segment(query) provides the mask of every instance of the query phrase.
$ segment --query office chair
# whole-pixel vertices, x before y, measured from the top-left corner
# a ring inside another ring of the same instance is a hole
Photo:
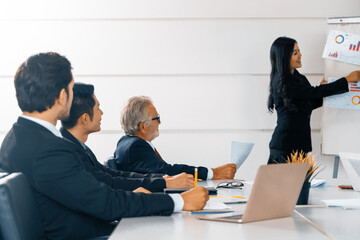
[[[21,173],[0,173],[0,235],[0,239],[23,240],[38,240],[43,239],[43,228],[39,213],[34,201],[31,190],[25,175]],[[108,238],[108,236],[89,238],[88,240],[104,240]]]
[[[41,220],[39,214],[35,205],[31,190],[26,178],[22,173],[12,173],[0,179],[0,226],[3,239],[24,240],[37,240],[42,239],[43,231]]]
[[[0,172],[0,179],[8,175],[10,174],[6,172]],[[3,240],[1,231],[1,227],[0,230],[0,240]]]

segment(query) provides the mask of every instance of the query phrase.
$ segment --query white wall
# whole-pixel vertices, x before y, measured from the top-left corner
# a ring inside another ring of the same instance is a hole
[[[171,163],[179,162],[212,167],[228,162],[230,155],[231,140],[251,141],[256,143],[253,151],[237,174],[238,178],[252,179],[258,166],[267,162],[268,154],[268,144],[277,119],[266,111],[269,76],[269,51],[271,44],[277,37],[285,35],[297,39],[303,55],[303,68],[299,70],[308,77],[312,84],[316,84],[321,80],[324,68],[321,56],[326,37],[326,18],[359,15],[360,5],[359,0],[349,0],[344,3],[336,0],[304,1],[283,0],[269,1],[210,0],[186,1],[175,0],[89,1],[38,1],[1,1],[0,6],[0,27],[1,31],[0,50],[0,101],[1,107],[0,142],[20,113],[16,102],[12,79],[17,67],[31,54],[46,51],[56,51],[67,56],[73,65],[75,81],[93,83],[104,113],[101,132],[90,136],[88,143],[101,161],[113,153],[117,141],[123,133],[119,123],[120,110],[127,99],[134,95],[147,95],[153,98],[162,120],[160,127],[161,136],[153,142],[166,160]],[[321,110],[315,110],[312,119],[314,153],[323,166],[328,166],[320,175],[329,179],[332,175],[332,157],[320,156],[320,128]],[[339,178],[344,177],[341,171]]]

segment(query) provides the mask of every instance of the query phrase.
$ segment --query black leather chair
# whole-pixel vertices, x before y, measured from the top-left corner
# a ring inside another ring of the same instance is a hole
[[[109,159],[105,161],[105,166],[106,166],[114,170],[118,170],[116,163],[116,160],[112,158],[109,158]]]
[[[39,214],[35,205],[31,190],[26,178],[22,173],[12,173],[0,179],[0,226],[3,239],[22,240],[38,240],[43,238],[43,230],[41,220]]]
[[[35,204],[32,194],[32,192],[25,175],[21,173],[0,173],[0,232],[1,234],[0,239],[8,240],[38,240],[43,239],[43,228],[39,213]],[[100,237],[88,239],[89,240],[104,240],[109,237],[105,236],[104,237]]]
[[[10,174],[6,172],[0,172],[0,179],[8,175]],[[0,230],[0,240],[3,240],[1,231],[1,227]]]

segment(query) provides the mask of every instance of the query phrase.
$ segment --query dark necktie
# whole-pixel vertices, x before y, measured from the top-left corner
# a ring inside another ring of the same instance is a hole
[[[160,155],[156,149],[155,147],[154,149],[155,153],[158,158],[162,161],[165,162]]]

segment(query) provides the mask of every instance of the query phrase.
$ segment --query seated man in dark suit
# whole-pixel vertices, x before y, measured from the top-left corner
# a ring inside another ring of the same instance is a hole
[[[73,80],[70,62],[64,57],[56,53],[42,53],[29,57],[19,68],[15,76],[16,97],[23,113],[3,140],[0,150],[0,168],[8,172],[22,172],[28,179],[43,223],[44,233],[44,239],[82,239],[96,236],[109,235],[115,227],[112,221],[127,217],[158,215],[170,215],[173,211],[186,210],[197,210],[203,208],[208,198],[208,193],[205,188],[199,187],[178,195],[154,194],[136,193],[112,188],[97,179],[85,169],[78,147],[71,142],[62,138],[60,133],[55,127],[58,120],[62,120],[68,118],[73,96]]]
[[[126,171],[132,171],[142,173],[161,173],[171,175],[178,174],[184,172],[190,174],[194,174],[195,167],[182,164],[176,164],[172,165],[165,162],[151,143],[152,140],[159,136],[159,132],[158,127],[161,122],[158,114],[150,98],[148,97],[141,96],[130,98],[122,111],[121,118],[121,125],[126,134],[118,141],[114,156],[116,160],[118,169]],[[211,170],[205,167],[198,167],[198,177],[202,179],[231,179],[234,177],[236,170],[236,164],[226,164]]]
[[[137,188],[142,187],[152,192],[161,191],[165,188],[190,188],[194,186],[193,175],[183,173],[172,177],[167,177],[163,178],[163,174],[141,174],[132,172],[118,171],[108,168],[98,162],[96,157],[92,151],[85,144],[90,133],[101,131],[101,118],[103,113],[98,100],[94,94],[94,86],[80,83],[75,83],[73,89],[73,100],[69,117],[65,120],[61,121],[63,127],[59,129],[63,137],[71,141],[81,149],[83,153],[83,158],[85,169],[95,176],[99,181],[103,182],[113,188],[127,190],[134,190]]]

